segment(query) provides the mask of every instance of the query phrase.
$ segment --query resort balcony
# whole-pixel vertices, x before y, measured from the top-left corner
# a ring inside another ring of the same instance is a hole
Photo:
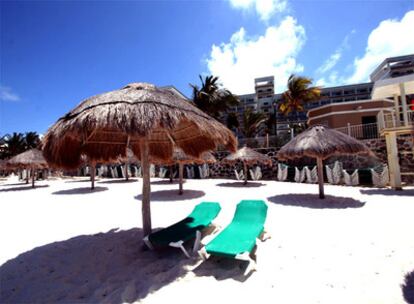
[[[378,129],[379,134],[382,136],[389,132],[395,132],[398,134],[408,134],[414,132],[414,110],[411,109],[409,110],[398,108],[391,108],[385,109],[380,111],[377,115]]]

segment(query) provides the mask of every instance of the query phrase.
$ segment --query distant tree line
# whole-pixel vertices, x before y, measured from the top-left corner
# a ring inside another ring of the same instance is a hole
[[[1,136],[0,141],[0,159],[7,159],[14,156],[33,148],[39,147],[40,143],[40,138],[37,132],[33,132],[19,133],[14,132],[14,133]]]

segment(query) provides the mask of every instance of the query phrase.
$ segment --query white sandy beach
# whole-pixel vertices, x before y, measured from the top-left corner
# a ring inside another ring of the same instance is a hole
[[[234,180],[189,180],[184,185],[184,196],[177,195],[178,186],[155,178],[152,187],[152,224],[154,228],[167,226],[187,216],[196,204],[202,201],[218,201],[223,208],[216,221],[224,226],[231,220],[237,203],[243,199],[264,199],[268,204],[267,228],[273,238],[259,244],[257,252],[257,271],[244,278],[245,262],[211,257],[206,263],[197,258],[189,260],[177,249],[154,251],[142,250],[142,228],[140,195],[142,186],[141,181],[99,180],[95,191],[89,191],[90,183],[84,178],[37,182],[37,189],[25,188],[30,186],[10,180],[0,182],[0,245],[0,303],[7,303],[221,303],[225,302],[242,303],[404,303],[401,285],[405,274],[414,271],[414,187],[398,192],[382,189],[336,186],[326,185],[327,199],[321,203],[317,198],[317,185],[262,181],[247,187],[239,187]]]

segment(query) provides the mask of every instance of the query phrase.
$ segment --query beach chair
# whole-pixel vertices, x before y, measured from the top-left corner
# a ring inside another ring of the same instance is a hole
[[[244,274],[245,276],[252,270],[256,270],[256,258],[253,253],[256,246],[257,240],[259,238],[264,241],[268,236],[265,230],[264,226],[267,214],[267,206],[265,202],[261,200],[242,200],[237,206],[232,222],[208,243],[199,251],[200,257],[204,260],[208,259],[210,255],[220,256],[230,258],[247,261],[250,262]]]
[[[296,167],[295,168],[295,174],[294,178],[295,182],[302,183],[305,179],[305,171],[304,169],[300,170]]]
[[[193,253],[198,251],[201,238],[201,231],[210,226],[214,229],[216,225],[212,222],[217,216],[221,209],[219,203],[213,202],[202,202],[196,206],[191,213],[184,219],[170,226],[150,234],[144,237],[144,242],[152,251],[154,248],[170,246],[175,248],[179,248],[182,250],[186,257],[190,258],[190,255],[184,247],[183,244],[187,241],[194,239]]]
[[[287,179],[288,173],[288,166],[280,163],[278,163],[277,178],[278,181],[285,181]]]

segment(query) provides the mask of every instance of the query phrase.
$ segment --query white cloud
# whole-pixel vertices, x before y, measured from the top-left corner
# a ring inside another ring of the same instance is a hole
[[[288,15],[278,26],[272,26],[268,27],[263,35],[253,38],[248,36],[243,28],[232,35],[230,42],[212,46],[211,52],[207,62],[208,69],[211,74],[219,77],[226,88],[237,94],[250,93],[254,92],[254,78],[271,75],[275,76],[275,88],[276,92],[285,90],[288,77],[292,73],[298,73],[303,71],[303,66],[297,63],[296,57],[303,45],[305,40],[305,31],[303,27],[297,24],[296,20]]]
[[[364,55],[360,58],[357,57],[354,61],[354,71],[352,75],[345,80],[348,83],[355,83],[365,81],[369,81],[369,75],[385,58],[395,56],[406,55],[414,52],[414,42],[413,38],[414,20],[414,11],[408,11],[400,21],[390,19],[382,21],[377,28],[376,28],[370,33]]]
[[[19,101],[20,99],[19,95],[18,95],[9,87],[5,87],[7,86],[0,85],[0,100],[5,101]]]
[[[348,42],[351,35],[355,33],[355,29],[345,36],[340,45],[330,57],[316,70],[317,73],[322,74],[323,74],[329,71],[336,66],[336,65],[342,57],[343,52],[348,48],[349,48],[349,44]]]
[[[234,8],[243,9],[241,10],[248,11],[254,8],[260,17],[260,19],[267,22],[270,18],[272,16],[276,13],[285,11],[287,7],[287,0],[229,0],[231,4]]]

